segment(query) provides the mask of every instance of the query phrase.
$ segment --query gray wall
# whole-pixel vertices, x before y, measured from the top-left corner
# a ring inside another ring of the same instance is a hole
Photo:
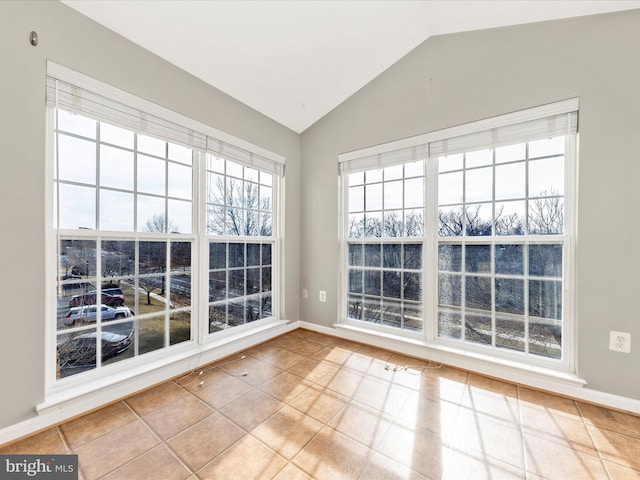
[[[336,322],[338,269],[338,207],[337,154],[576,96],[580,97],[579,144],[577,271],[577,346],[578,374],[587,380],[589,388],[640,400],[640,315],[637,307],[640,269],[639,226],[636,220],[640,193],[640,43],[640,10],[629,12],[434,37],[422,44],[302,134],[302,206],[301,287],[310,289],[309,300],[302,300],[302,319],[328,327]],[[608,331],[613,329],[632,333],[632,354],[621,354],[608,351]],[[327,303],[319,303],[317,291],[328,290]]]
[[[0,290],[2,297],[2,315],[0,319],[0,376],[2,383],[0,398],[0,429],[35,415],[34,406],[44,399],[45,231],[45,216],[50,211],[51,203],[45,196],[45,64],[49,59],[286,157],[285,292],[284,319],[299,320],[298,278],[299,274],[300,136],[295,133],[71,10],[58,2],[47,1],[13,2],[1,1],[0,6],[0,105],[0,142],[2,149],[0,160]],[[28,37],[31,30],[39,32],[40,44],[35,48],[29,44]]]

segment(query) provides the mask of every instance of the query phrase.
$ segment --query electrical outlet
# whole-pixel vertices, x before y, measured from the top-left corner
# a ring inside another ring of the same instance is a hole
[[[629,333],[624,332],[610,331],[609,349],[613,351],[624,353],[630,353],[630,344],[631,338]]]
[[[319,293],[319,301],[322,302],[326,302],[326,291],[322,290],[320,290]]]
[[[306,289],[302,289],[302,298],[306,300],[307,298],[308,300],[309,294],[308,289],[304,288]]]

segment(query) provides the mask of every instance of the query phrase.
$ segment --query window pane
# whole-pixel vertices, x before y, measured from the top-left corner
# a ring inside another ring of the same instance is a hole
[[[365,266],[370,267],[381,267],[381,244],[364,244],[365,260]]]
[[[492,302],[491,299],[491,279],[486,277],[468,276],[467,275],[465,283],[465,307],[491,311]]]
[[[130,276],[135,274],[135,241],[115,241],[102,241],[101,250],[101,276],[105,279],[112,277]]]
[[[76,229],[81,228],[92,229],[96,229],[96,190],[93,188],[63,184],[59,184],[59,212],[60,218],[59,227],[65,229]]]
[[[525,201],[512,201],[511,202],[497,203],[495,205],[495,235],[523,235],[525,232]]]
[[[439,338],[462,339],[462,317],[459,310],[443,309],[439,309],[438,314],[438,334]]]
[[[169,176],[169,187],[168,196],[191,200],[192,196],[192,171],[191,167],[181,165],[169,162],[168,166]]]
[[[447,207],[438,209],[438,220],[439,224],[438,229],[439,229],[438,234],[441,237],[461,236],[464,230],[464,224],[463,209],[460,207]]]
[[[382,324],[390,326],[400,328],[402,327],[402,303],[398,301],[393,301],[385,299],[382,304]]]
[[[444,274],[439,274],[438,297],[438,304],[441,306],[461,306],[462,292],[461,285],[462,287],[462,277],[458,275]]]
[[[236,269],[229,271],[229,284],[228,289],[229,293],[229,297],[242,297],[246,294],[245,291],[245,269]]]
[[[565,136],[563,136],[535,141],[529,143],[529,158],[534,158],[562,154],[564,153]]]
[[[552,195],[564,195],[564,157],[555,157],[550,159],[538,160],[529,162],[529,197],[540,197]]]
[[[467,170],[465,176],[465,200],[467,203],[474,202],[487,201],[492,200],[493,176],[493,172],[492,168],[481,168],[479,169]]]
[[[422,275],[418,273],[403,272],[404,292],[404,298],[410,300],[418,301],[422,300]]]
[[[247,243],[247,259],[246,266],[260,266],[260,250],[261,248],[260,244]]]
[[[58,137],[58,178],[61,180],[83,183],[91,185],[96,185],[96,144],[97,143],[61,134]]]
[[[544,319],[531,318],[529,322],[529,349],[530,353],[544,357],[556,359],[560,359],[562,355],[562,330],[560,321],[551,321]]]
[[[261,291],[264,293],[265,292],[271,292],[272,290],[272,267],[264,267],[261,269],[262,281],[262,287]]]
[[[363,298],[359,295],[349,295],[348,297],[347,314],[348,318],[358,319],[359,320],[363,319]]]
[[[410,208],[423,207],[424,203],[424,182],[423,178],[416,178],[404,181],[404,195],[405,199],[404,208]]]
[[[529,245],[529,274],[533,276],[550,277],[562,277],[562,244],[554,244],[546,245]]]
[[[100,185],[115,188],[129,190],[133,190],[134,184],[134,171],[133,152],[117,148],[101,145],[100,150]]]
[[[471,236],[488,236],[492,235],[492,204],[483,204],[481,205],[471,205],[466,208],[465,222],[466,230],[466,235]]]
[[[438,164],[439,172],[443,172],[455,170],[459,170],[463,168],[463,154],[456,154],[440,157],[438,159]]]
[[[349,174],[348,179],[348,184],[351,185],[359,185],[364,183],[364,172],[356,172],[358,173]]]
[[[100,230],[128,231],[133,231],[134,215],[134,194],[105,190],[100,190]]]
[[[128,130],[105,123],[100,123],[100,141],[111,144],[130,149],[133,149],[134,145],[134,133]]]
[[[405,164],[404,167],[404,178],[408,178],[422,176],[424,175],[424,160],[414,162]]]
[[[229,268],[243,267],[245,264],[245,243],[228,243],[229,253]]]
[[[458,204],[463,202],[463,172],[453,172],[455,173],[440,174],[438,178],[438,201],[439,205]]]
[[[374,211],[382,209],[382,184],[375,184],[371,185],[365,185],[365,207],[367,211]]]
[[[498,274],[505,274],[522,275],[524,272],[523,254],[524,246],[519,244],[511,245],[503,245],[495,245],[495,272]]]
[[[381,296],[381,272],[377,270],[365,270],[364,275],[364,291],[366,295]]]
[[[525,328],[524,317],[507,315],[496,315],[496,333],[495,337],[496,341],[496,347],[523,352],[525,349]]]
[[[149,273],[166,272],[166,261],[167,243],[163,241],[139,241],[139,273]]]
[[[421,331],[423,328],[423,312],[422,307],[420,303],[415,304],[411,304],[407,302],[403,302],[403,324],[404,328],[417,331]]]
[[[366,183],[382,182],[382,171],[381,169],[379,170],[370,170],[365,172],[365,177]]]
[[[362,250],[362,244],[348,244],[348,264],[354,266],[361,266],[363,261]]]
[[[143,155],[137,155],[137,188],[140,192],[156,194],[164,196],[166,192],[165,183],[165,169],[166,163],[165,161],[153,158]]]
[[[551,281],[529,280],[529,315],[535,317],[539,317],[558,320],[562,320],[562,283],[559,281]]]
[[[525,198],[526,173],[525,166],[525,162],[503,165],[496,167],[495,172],[496,179],[495,196],[495,200],[516,199]]]
[[[412,270],[420,270],[422,267],[422,244],[405,244],[403,248],[404,252],[404,268]]]
[[[94,139],[96,138],[96,121],[83,116],[71,113],[64,110],[58,109],[57,112],[57,118],[58,130]]]
[[[183,233],[187,234],[192,233],[192,206],[191,202],[168,199],[169,223],[168,225],[169,229],[169,233]]]
[[[401,269],[401,244],[383,244],[383,267],[388,268]]]
[[[137,195],[137,219],[138,231],[162,233],[166,233],[167,229],[165,211],[165,199],[163,198],[144,195]],[[174,227],[172,224],[170,227]]]
[[[417,209],[415,210],[406,210],[405,212],[404,235],[407,237],[420,237],[424,236],[424,224],[423,211]]]
[[[439,271],[461,272],[462,264],[462,247],[459,245],[439,245],[438,250],[438,267]]]
[[[550,234],[562,234],[564,225],[564,203],[562,197],[552,197],[548,198],[540,198],[529,201],[529,233],[545,235]]]
[[[190,311],[182,311],[178,312],[172,312],[170,319],[170,345],[173,345],[191,340],[191,315]]]
[[[488,165],[492,163],[492,150],[490,149],[478,151],[471,152],[465,153],[465,167],[469,168],[481,166]]]
[[[360,238],[364,236],[365,230],[365,217],[361,214],[356,215],[348,215],[348,238]]]
[[[263,266],[272,264],[272,245],[267,243],[263,243],[261,249],[262,247],[262,264]]]
[[[510,313],[514,314],[523,315],[525,310],[524,305],[524,280],[500,278],[495,280],[495,308],[496,312]]]
[[[398,209],[403,207],[403,181],[384,182],[384,206],[385,210]]]
[[[475,273],[491,272],[491,245],[467,245],[465,248],[465,271]]]
[[[175,144],[168,143],[168,158],[172,160],[192,166],[193,156],[192,151],[190,148]]]
[[[495,159],[496,163],[510,162],[525,159],[527,143],[521,143],[519,144],[511,145],[495,148]]]
[[[138,151],[146,153],[152,155],[165,158],[166,154],[166,142],[155,138],[139,134],[137,136],[137,147]]]
[[[261,291],[260,283],[261,281],[261,273],[260,268],[246,268],[246,295],[252,295]]]
[[[139,353],[142,354],[147,353],[161,349],[165,347],[165,317],[163,315],[139,320],[139,330],[138,334],[139,338]]]
[[[349,269],[349,273],[348,292],[351,293],[358,293],[360,294],[364,292],[362,287],[363,283],[362,279],[363,269]]]
[[[228,328],[227,319],[227,303],[226,302],[214,305],[209,307],[209,333],[213,333],[219,331],[224,330]]]
[[[394,271],[383,271],[383,292],[382,294],[384,297],[401,298],[401,291],[402,287],[401,282],[401,276],[400,272]]]
[[[465,315],[465,340],[472,343],[491,345],[492,341],[493,333],[491,325],[491,315],[471,313]]]
[[[227,298],[227,276],[226,271],[218,271],[214,272],[209,272],[209,300],[210,302],[218,300],[222,300]]]
[[[59,370],[58,378],[63,378],[90,370],[96,368],[96,333],[95,329],[94,329],[58,335],[56,339]]]

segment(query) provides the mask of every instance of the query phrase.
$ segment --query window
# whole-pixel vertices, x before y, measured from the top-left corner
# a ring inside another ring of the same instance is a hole
[[[374,328],[389,328],[409,334],[419,334],[428,342],[570,369],[572,324],[571,275],[572,265],[575,145],[577,126],[577,101],[566,101],[342,155],[339,159],[343,185],[344,321]]]
[[[49,62],[47,85],[53,206],[51,256],[55,257],[55,318],[48,323],[48,337],[54,346],[56,378],[70,384],[74,379],[117,370],[117,365],[142,364],[146,357],[161,358],[153,352],[170,352],[178,346],[199,352],[207,339],[218,331],[278,316],[278,311],[272,300],[277,289],[277,214],[279,179],[283,174],[283,159],[220,133],[224,140],[207,135],[209,128]],[[209,271],[209,284],[199,281],[201,268]],[[201,244],[210,248],[206,255]]]
[[[271,174],[242,165],[218,155],[207,155],[207,228],[209,243],[209,333],[248,323],[272,316],[273,261],[275,246],[273,231],[273,178]]]

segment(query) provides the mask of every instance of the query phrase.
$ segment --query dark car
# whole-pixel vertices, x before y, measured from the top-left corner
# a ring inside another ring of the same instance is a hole
[[[110,288],[108,289],[104,289],[101,293],[101,304],[112,306],[120,306],[124,304],[124,296],[120,288]],[[97,293],[96,291],[92,291],[85,294],[72,297],[69,302],[69,308],[86,305],[93,305],[97,303],[96,301]]]
[[[58,344],[57,348],[61,369],[68,367],[92,366],[96,364],[96,332],[92,332],[75,336],[71,340]],[[127,349],[131,344],[132,332],[128,335],[122,335],[111,332],[101,331],[102,349],[102,362],[121,353]]]

